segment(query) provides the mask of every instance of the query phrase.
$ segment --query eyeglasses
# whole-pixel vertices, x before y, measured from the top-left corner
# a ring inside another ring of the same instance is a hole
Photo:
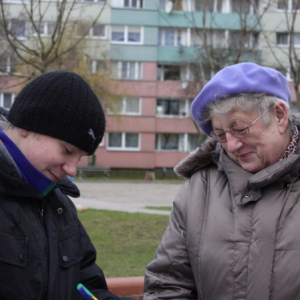
[[[252,126],[272,108],[273,104],[267,109],[261,115],[248,125],[246,124],[242,124],[234,125],[231,129],[227,131],[221,130],[215,130],[210,133],[210,136],[221,143],[225,143],[227,140],[226,133],[228,132],[232,135],[238,139],[241,139],[245,137],[249,134],[250,128]]]

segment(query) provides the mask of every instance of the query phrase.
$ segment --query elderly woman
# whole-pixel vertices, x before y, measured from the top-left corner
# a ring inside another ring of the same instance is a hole
[[[147,266],[145,281],[145,300],[160,299],[184,299],[219,300],[245,299],[250,300],[285,300],[299,299],[300,295],[300,153],[298,142],[298,121],[289,111],[290,92],[286,78],[275,70],[250,63],[243,63],[227,67],[216,74],[193,101],[191,109],[194,120],[209,137],[202,148],[198,149],[177,166],[174,171],[187,179],[177,195],[170,218],[170,223],[157,250],[154,260]]]

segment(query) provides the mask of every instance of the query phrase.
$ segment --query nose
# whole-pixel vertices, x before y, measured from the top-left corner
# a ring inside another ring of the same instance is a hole
[[[63,164],[62,167],[63,170],[68,176],[75,177],[77,172],[78,161],[73,159],[71,160],[70,160]]]
[[[232,152],[234,152],[241,148],[243,144],[243,142],[239,139],[234,136],[229,132],[226,132],[226,138],[227,140],[226,145],[227,151]]]

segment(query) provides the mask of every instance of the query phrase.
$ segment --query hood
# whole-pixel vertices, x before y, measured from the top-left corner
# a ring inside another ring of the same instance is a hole
[[[1,131],[4,127],[4,124],[7,120],[8,114],[8,110],[4,109],[6,108],[0,107],[0,129]]]
[[[174,171],[179,177],[184,178],[191,178],[192,174],[201,169],[207,166],[212,163],[217,163],[219,157],[223,150],[220,144],[213,139],[208,136],[203,144],[174,167]],[[292,114],[292,124],[297,126],[300,133],[300,114]],[[296,151],[298,154],[300,151],[300,147],[299,149],[300,140],[298,143],[298,148]]]
[[[185,178],[191,178],[192,174],[201,169],[207,166],[215,160],[215,156],[219,153],[220,144],[213,139],[208,137],[202,145],[202,146],[198,148],[188,156],[176,165],[174,168],[175,173],[180,177]]]

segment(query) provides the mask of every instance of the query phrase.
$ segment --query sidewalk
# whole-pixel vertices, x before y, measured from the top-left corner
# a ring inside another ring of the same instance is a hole
[[[78,209],[92,208],[99,209],[133,212],[137,212],[153,214],[162,214],[167,215],[171,212],[155,209],[145,209],[146,206],[160,207],[164,206],[171,207],[177,193],[184,181],[170,182],[153,181],[149,182],[145,181],[131,182],[118,182],[100,181],[88,182],[82,182],[74,181],[81,193],[80,198],[71,198]]]

